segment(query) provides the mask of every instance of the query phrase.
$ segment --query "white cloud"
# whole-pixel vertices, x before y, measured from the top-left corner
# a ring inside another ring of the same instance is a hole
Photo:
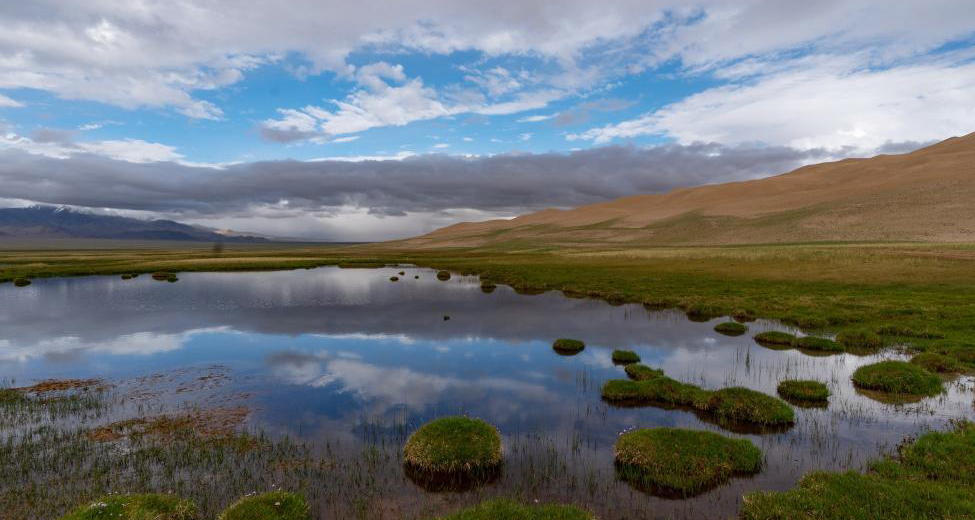
[[[25,106],[23,104],[11,98],[4,95],[0,94],[0,108],[17,108]]]
[[[336,138],[332,140],[332,142],[337,143],[345,143],[354,141],[359,139],[361,137],[359,136],[346,136],[344,137]]]
[[[463,137],[462,140],[466,142],[473,142],[474,140],[473,138],[469,137]]]
[[[539,122],[551,119],[558,114],[550,114],[548,115],[536,115],[524,117],[517,119],[516,122],[520,123]]]
[[[531,139],[532,138],[534,134],[529,132],[525,132],[527,133],[521,133],[519,136],[519,140],[523,141],[527,141]]]
[[[77,144],[81,149],[88,152],[130,162],[141,163],[167,161],[177,161],[183,158],[182,154],[177,153],[175,148],[167,145],[134,139],[126,139],[122,140],[108,140]]]
[[[433,147],[431,148],[438,149],[445,149],[450,147],[450,145],[446,143],[440,143],[433,145]]]
[[[846,70],[829,61],[813,68],[794,68],[762,77],[755,81],[712,88],[638,118],[569,135],[569,140],[582,139],[600,143],[646,135],[667,135],[682,143],[699,141],[731,144],[755,142],[805,149],[852,146],[864,151],[872,151],[889,141],[909,141],[924,142],[971,132],[975,114],[975,63],[940,62],[903,65],[884,70]]]

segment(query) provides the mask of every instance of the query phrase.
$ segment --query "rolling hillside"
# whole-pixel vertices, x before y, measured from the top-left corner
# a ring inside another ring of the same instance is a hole
[[[906,154],[877,156],[869,159],[852,159],[806,166],[781,175],[755,180],[682,189],[661,194],[632,196],[568,210],[549,209],[508,220],[456,224],[397,244],[406,247],[470,247],[505,244],[516,246],[549,245],[572,246],[603,245],[701,245],[819,241],[896,241],[975,242],[975,133],[955,138]]]

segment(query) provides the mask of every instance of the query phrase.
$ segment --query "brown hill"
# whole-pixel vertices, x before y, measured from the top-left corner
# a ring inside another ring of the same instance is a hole
[[[549,209],[511,219],[454,225],[398,243],[408,247],[463,247],[505,243],[577,246],[583,245],[724,244],[825,241],[908,241],[975,242],[975,132],[902,155],[882,155],[867,159],[852,159],[806,166],[781,175],[755,180],[674,190],[663,194],[631,196],[569,210]]]

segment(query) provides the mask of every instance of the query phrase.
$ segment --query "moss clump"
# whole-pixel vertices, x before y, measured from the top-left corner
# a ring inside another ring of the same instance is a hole
[[[640,357],[635,352],[628,350],[614,350],[612,354],[612,360],[614,363],[621,364],[637,363],[640,361]]]
[[[624,380],[611,380],[606,382],[602,390],[602,397],[607,401],[620,404],[629,404],[649,403],[667,406],[691,406],[697,401],[701,400],[706,392],[697,386],[684,383],[665,376],[638,381]]]
[[[436,276],[438,280],[444,281],[449,280],[451,277],[451,273],[445,270],[442,270],[437,272]]]
[[[13,280],[13,284],[17,287],[23,287],[31,285],[31,281],[29,279],[25,278],[16,278]]]
[[[874,351],[883,347],[883,341],[881,337],[872,331],[866,330],[846,330],[839,333],[836,337],[836,341],[845,346],[849,350],[854,352],[859,351]]]
[[[160,272],[155,272],[150,275],[154,280],[161,281],[167,281],[170,277],[175,276],[173,273],[158,271]]]
[[[641,487],[667,494],[671,493],[681,496],[693,495],[728,480],[732,475],[756,473],[761,468],[762,452],[749,441],[744,439],[733,439],[711,432],[672,428],[655,428],[634,431],[620,435],[614,449],[616,462],[622,478]]]
[[[450,515],[436,518],[430,520],[592,520],[595,518],[588,512],[575,506],[565,505],[548,504],[529,506],[511,500],[497,499],[483,502],[473,507],[464,509]]]
[[[830,392],[827,386],[819,381],[809,380],[785,380],[780,382],[777,388],[778,394],[784,398],[804,402],[827,402]]]
[[[642,364],[627,364],[624,369],[627,375],[632,379],[638,381],[653,379],[664,376],[664,372],[659,369],[655,369]]]
[[[815,472],[806,475],[795,489],[784,492],[759,492],[746,495],[740,517],[745,520],[857,520],[892,519],[917,520],[975,518],[975,494],[971,493],[975,480],[975,427],[970,423],[963,423],[955,431],[927,433],[912,444],[902,448],[898,458],[872,462],[868,474]]]
[[[488,281],[482,281],[480,288],[482,292],[487,293],[492,293],[497,287],[495,283]]]
[[[584,350],[585,346],[584,342],[579,340],[566,338],[561,338],[554,341],[552,347],[556,352],[564,354],[576,354]]]
[[[694,405],[698,409],[710,413],[721,422],[728,422],[747,423],[768,426],[788,425],[794,423],[794,412],[786,403],[779,399],[760,392],[741,387],[733,387],[705,393]]]
[[[757,343],[765,345],[775,345],[792,346],[796,339],[795,335],[777,331],[766,331],[758,334],[754,336],[754,339]]]
[[[401,279],[397,276],[391,276],[389,279],[390,281],[395,282],[399,281]]]
[[[794,344],[797,348],[820,352],[841,352],[844,350],[842,345],[830,339],[811,336],[806,336],[797,338]]]
[[[274,491],[267,493],[245,497],[232,505],[219,516],[217,520],[310,520],[309,506],[301,496],[292,493],[281,491]]]
[[[852,376],[853,383],[858,387],[870,390],[877,390],[890,393],[923,396],[935,395],[943,391],[943,383],[939,377],[916,365],[902,361],[885,361],[863,366],[857,369]]]
[[[740,323],[734,322],[725,322],[717,325],[713,328],[717,332],[729,336],[739,336],[743,335],[748,331],[748,327]]]
[[[493,470],[501,464],[502,459],[500,434],[493,426],[481,420],[457,416],[451,416],[434,420],[422,426],[408,438],[404,448],[404,460],[406,464],[425,472],[434,473],[474,473]]]
[[[405,276],[406,273],[404,271],[400,271],[398,274],[401,276]]]
[[[932,352],[926,352],[915,355],[910,361],[910,363],[917,365],[931,372],[938,373],[957,373],[962,371],[961,365],[957,359],[953,357]]]
[[[120,276],[122,280],[128,280],[134,277],[130,274],[124,274]]]
[[[112,495],[100,498],[65,515],[59,520],[195,520],[199,519],[197,507],[191,501],[183,500],[171,495],[157,494],[138,494],[134,495]]]

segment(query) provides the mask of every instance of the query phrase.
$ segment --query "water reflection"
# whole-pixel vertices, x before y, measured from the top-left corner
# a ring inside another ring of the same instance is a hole
[[[253,394],[254,426],[354,452],[373,444],[394,455],[408,433],[427,420],[447,414],[467,413],[496,425],[505,437],[505,472],[489,485],[448,500],[474,501],[484,494],[519,494],[547,500],[585,501],[603,518],[733,517],[743,491],[790,488],[803,473],[815,469],[855,469],[908,436],[972,415],[972,379],[964,376],[948,384],[948,393],[913,403],[891,404],[855,390],[848,379],[854,370],[883,356],[811,356],[797,350],[771,350],[753,343],[750,335],[768,329],[788,330],[769,321],[749,323],[749,334],[739,337],[722,336],[711,329],[721,319],[694,323],[678,312],[649,312],[636,305],[611,306],[600,301],[566,298],[560,294],[520,295],[504,285],[485,293],[476,279],[461,277],[439,282],[432,271],[410,268],[356,270],[324,268],[311,270],[261,273],[184,273],[174,285],[142,277],[127,282],[114,277],[38,280],[29,288],[0,287],[0,378],[97,377],[123,378],[190,366],[221,365],[234,375],[232,390]],[[637,427],[676,426],[727,432],[691,410],[613,407],[601,402],[600,389],[605,380],[626,377],[610,356],[616,347],[635,350],[645,364],[662,369],[669,377],[710,389],[741,385],[773,395],[780,379],[819,379],[832,392],[829,407],[797,408],[795,428],[774,432],[741,431],[766,453],[768,463],[759,475],[734,480],[691,500],[662,500],[616,480],[611,447],[620,432]],[[408,479],[390,455],[382,492],[395,515],[448,506]],[[560,356],[550,348],[554,338],[585,340],[587,348],[575,356]],[[388,279],[402,269],[408,273],[395,283]]]

